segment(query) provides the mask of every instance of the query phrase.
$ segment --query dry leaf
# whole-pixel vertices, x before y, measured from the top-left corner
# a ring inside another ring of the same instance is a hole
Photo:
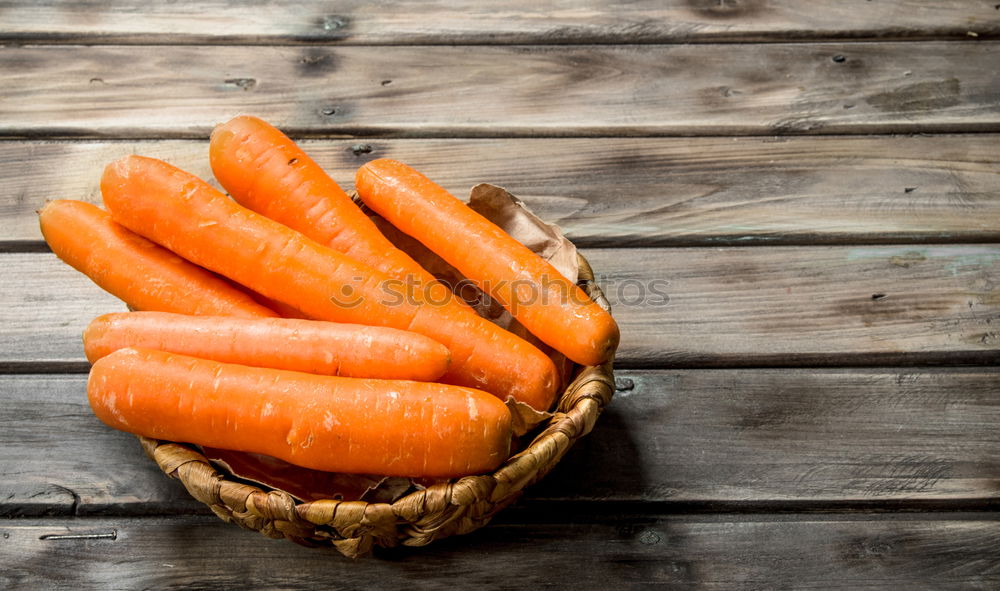
[[[351,501],[385,502],[390,503],[410,492],[413,486],[409,479],[371,475],[331,473],[300,467],[266,455],[203,447],[201,452],[221,470],[240,479],[286,493],[299,500],[306,502],[323,499]]]
[[[512,424],[514,435],[520,437],[533,430],[540,424],[553,416],[551,412],[542,412],[535,409],[529,405],[508,397],[505,403],[512,416]]]

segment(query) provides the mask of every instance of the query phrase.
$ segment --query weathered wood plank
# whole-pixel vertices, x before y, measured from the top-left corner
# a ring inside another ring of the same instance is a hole
[[[1000,77],[983,74],[995,71],[999,42],[970,43],[756,44],[735,49],[729,45],[393,47],[39,46],[0,48],[0,69],[6,73],[0,100],[0,136],[206,137],[213,125],[240,112],[254,112],[297,135],[352,136],[489,136],[726,135],[1000,131]]]
[[[808,40],[846,38],[945,38],[996,37],[1000,31],[1000,18],[992,2],[913,0],[906,2],[841,1],[834,4],[804,3],[791,0],[674,0],[619,3],[591,2],[558,6],[514,0],[484,4],[475,1],[423,2],[416,1],[311,3],[283,1],[255,2],[251,8],[238,1],[148,3],[135,0],[27,1],[0,1],[0,41],[102,43],[233,43],[270,44],[293,43],[402,44],[469,43],[639,43],[662,42]]]
[[[4,267],[6,280],[0,283],[0,323],[4,328],[4,338],[0,348],[0,368],[8,369],[18,361],[40,362],[39,371],[50,371],[49,365],[54,365],[56,370],[64,369],[68,364],[75,364],[78,371],[86,367],[81,336],[84,329],[95,316],[105,312],[125,311],[125,305],[121,301],[100,289],[84,276],[55,258],[51,253],[33,253],[20,255],[4,254],[1,260],[10,265]]]
[[[528,490],[519,509],[545,511],[568,502],[588,503],[585,513],[603,513],[610,507],[650,503],[682,509],[863,509],[872,507],[978,509],[1000,504],[1000,368],[900,369],[869,369],[618,371],[619,391],[591,434],[582,440],[545,480]],[[130,436],[104,427],[92,414],[86,402],[86,377],[81,375],[0,375],[0,516],[60,514],[158,514],[207,510],[187,496],[178,483],[163,476]]]
[[[651,516],[604,522],[494,524],[468,535],[439,541],[429,547],[380,553],[381,557],[350,562],[350,576],[336,579],[338,589],[404,588],[409,587],[447,589],[456,584],[502,589],[545,588],[650,588],[666,584],[703,589],[962,589],[995,589],[1000,583],[1000,540],[996,515],[872,516],[866,518],[726,515],[717,517]],[[209,516],[167,519],[137,519],[13,520],[0,523],[3,567],[0,580],[5,589],[154,588],[232,589],[249,587],[301,589],[327,584],[332,571],[349,562],[332,550],[300,547],[285,541],[270,540]],[[82,539],[61,538],[73,534],[96,536]]]
[[[87,401],[85,375],[9,375],[0,378],[0,516],[12,516],[114,514],[194,512],[208,510],[187,493],[179,482],[166,478],[156,465],[146,457],[135,437],[108,428],[93,416]]]
[[[733,138],[569,138],[425,140],[302,140],[303,147],[345,187],[353,186],[353,171],[366,160],[387,156],[412,164],[462,197],[477,181],[505,185],[547,221],[558,223],[579,246],[628,246],[939,242],[1000,242],[1000,136],[991,134],[956,136]],[[60,197],[100,202],[99,177],[105,164],[125,154],[138,153],[164,159],[211,181],[206,141],[165,140],[161,141],[0,141],[0,148],[0,248],[26,247],[40,239],[35,212],[45,200]]]
[[[584,249],[611,301],[623,334],[617,360],[621,366],[676,367],[790,365],[864,365],[930,363],[1000,363],[1000,296],[1000,245],[964,245],[922,246],[905,245],[873,247],[734,247],[716,248]],[[7,336],[0,346],[0,365],[10,370],[24,362],[64,364],[83,361],[80,333],[94,316],[124,307],[49,253],[6,253],[0,260],[9,277],[17,279],[0,284],[0,318]]]
[[[624,365],[666,366],[854,365],[960,362],[1000,363],[1000,297],[1000,247],[992,245],[904,246],[874,247],[783,247],[761,248],[614,249],[585,250],[615,310],[623,335],[618,357]]]
[[[768,506],[815,508],[827,506],[999,506],[1000,494],[1000,382],[997,368],[881,369],[804,369],[617,371],[618,392],[597,426],[530,495],[531,499],[551,500],[598,499],[609,501],[669,502],[685,506],[735,509]]]

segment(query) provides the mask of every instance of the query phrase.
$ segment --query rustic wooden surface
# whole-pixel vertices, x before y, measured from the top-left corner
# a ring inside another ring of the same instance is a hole
[[[4,588],[179,588],[220,589],[243,588],[249,582],[261,588],[330,588],[332,580],[338,589],[453,588],[457,582],[489,589],[560,588],[653,588],[756,589],[760,588],[879,589],[995,589],[1000,583],[1000,556],[996,551],[996,531],[1000,524],[994,514],[944,514],[865,517],[763,515],[697,516],[675,515],[609,516],[554,523],[539,519],[527,524],[502,522],[462,538],[453,538],[429,548],[382,552],[377,560],[347,562],[331,550],[306,549],[236,529],[212,516],[165,519],[59,519],[0,522],[6,569],[0,575]]]
[[[488,6],[474,0],[397,0],[372,2],[355,0],[332,3],[283,0],[257,2],[218,0],[208,3],[178,2],[151,4],[142,0],[35,0],[31,11],[19,10],[24,1],[0,0],[0,15],[4,23],[0,41],[116,43],[138,44],[191,43],[280,44],[293,43],[384,44],[495,44],[644,43],[716,41],[738,42],[854,38],[895,39],[968,39],[971,32],[981,39],[1000,36],[1000,18],[993,0],[909,0],[901,2],[875,2],[868,0],[842,0],[835,3],[814,3],[791,0],[647,0],[620,3],[594,1],[582,3],[560,2],[553,6],[526,0],[491,1]]]
[[[1000,205],[995,188],[1000,185],[1000,134],[839,137],[685,138],[354,139],[302,141],[304,148],[345,187],[353,187],[353,169],[372,158],[388,157],[411,163],[462,197],[479,181],[507,187],[546,220],[559,224],[578,245],[619,247],[790,244],[954,243],[1000,240]],[[69,197],[100,203],[99,178],[104,164],[132,152],[165,159],[214,183],[202,140],[97,141],[29,141],[0,142],[0,183],[9,197],[0,201],[0,249],[27,248],[40,240],[35,210],[45,199]]]
[[[745,45],[693,45],[332,47],[158,46],[9,46],[0,55],[0,68],[6,73],[0,101],[0,134],[11,136],[118,137],[206,137],[215,124],[245,111],[279,122],[293,135],[408,136],[590,136],[954,132],[1000,132],[1000,77],[994,75],[1000,41],[968,43],[785,43]]]
[[[704,367],[798,365],[862,365],[907,363],[1000,363],[1000,244],[964,244],[954,245],[668,248],[624,249],[582,249],[595,269],[624,334],[616,359],[618,367]],[[92,317],[110,310],[124,310],[123,304],[47,253],[7,253],[5,267],[22,281],[0,284],[0,321],[5,327],[5,340],[0,343],[0,364],[10,367],[29,361],[35,371],[50,369],[47,364],[85,369],[80,333]]]
[[[1000,502],[1000,400],[996,390],[1000,369],[992,368],[883,368],[860,370],[831,369],[619,370],[616,399],[598,425],[530,495],[530,506],[544,505],[547,511],[562,504],[595,501],[613,505],[643,503],[679,510],[729,509],[734,510],[823,510],[888,506],[911,506],[970,510],[994,507]],[[105,428],[88,410],[84,375],[29,374],[0,376],[0,425],[0,473],[17,473],[17,478],[0,482],[0,516],[153,514],[205,511],[142,455],[135,437]],[[48,429],[64,434],[58,438],[48,437]]]
[[[787,0],[677,0],[623,3],[433,2],[190,2],[0,1],[0,264],[0,589],[206,588],[432,588],[617,587],[997,589],[1000,585],[1000,263],[1000,7],[995,0],[804,3]],[[506,186],[582,246],[612,301],[623,330],[615,398],[594,429],[549,476],[482,531],[422,548],[381,552],[372,560],[352,562],[330,552],[271,541],[221,522],[146,459],[133,437],[103,428],[87,408],[80,332],[94,315],[124,307],[54,258],[41,241],[33,212],[48,198],[99,200],[98,181],[103,164],[127,152],[156,156],[209,178],[206,138],[213,125],[241,111],[262,115],[293,134],[348,189],[356,166],[377,156],[407,160],[460,195],[480,180]]]

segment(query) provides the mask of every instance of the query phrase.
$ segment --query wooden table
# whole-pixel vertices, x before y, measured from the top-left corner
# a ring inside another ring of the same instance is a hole
[[[453,2],[178,2],[0,1],[0,269],[0,369],[0,561],[0,588],[275,588],[636,587],[667,583],[700,588],[999,588],[1000,579],[1000,4],[989,1],[885,1],[701,0],[623,3]],[[622,327],[616,397],[595,428],[547,479],[478,533],[353,563],[334,553],[267,539],[219,521],[143,456],[135,439],[101,426],[87,407],[80,333],[91,317],[123,306],[56,259],[40,240],[34,211],[48,198],[99,200],[98,179],[104,163],[130,152],[160,157],[209,179],[206,139],[213,125],[243,111],[263,116],[293,135],[348,188],[354,167],[377,156],[406,160],[460,195],[478,180],[504,185],[575,240],[598,272]]]

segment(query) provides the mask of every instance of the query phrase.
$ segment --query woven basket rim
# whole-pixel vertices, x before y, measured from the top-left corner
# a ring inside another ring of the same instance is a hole
[[[205,456],[183,444],[137,436],[145,451],[167,475],[180,480],[191,495],[206,505],[221,518],[273,538],[286,538],[304,545],[332,545],[345,555],[355,557],[369,553],[374,545],[389,547],[397,545],[421,546],[446,536],[467,533],[485,525],[496,512],[516,500],[525,487],[539,480],[552,469],[576,440],[590,432],[603,408],[609,403],[614,393],[613,359],[602,365],[587,367],[574,365],[573,378],[559,398],[552,415],[530,443],[490,474],[470,475],[435,484],[407,494],[391,503],[325,499],[310,501],[299,501],[287,493],[244,482],[218,470]],[[608,301],[594,280],[593,270],[582,254],[577,253],[579,265],[578,284],[592,300],[610,313]]]

